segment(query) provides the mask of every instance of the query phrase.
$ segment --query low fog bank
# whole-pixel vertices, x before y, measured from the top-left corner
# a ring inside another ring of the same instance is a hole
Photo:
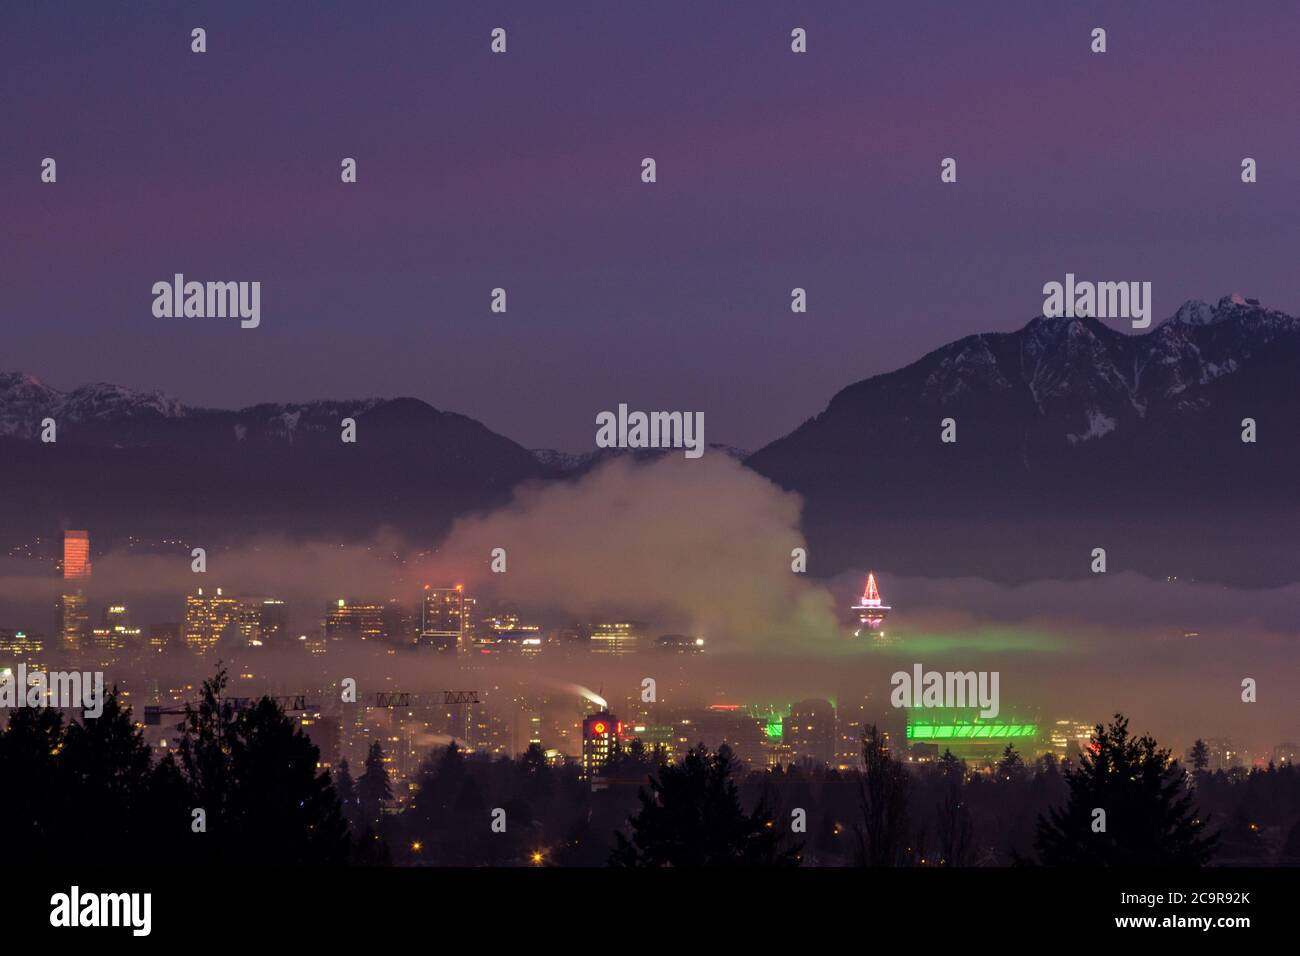
[[[366,545],[290,541],[271,535],[207,555],[207,573],[193,574],[188,546],[172,553],[96,555],[93,577],[79,583],[88,596],[92,625],[106,602],[125,601],[141,626],[184,619],[184,595],[201,585],[234,593],[272,595],[289,602],[293,634],[318,631],[329,601],[399,599],[414,606],[423,585],[463,583],[482,609],[506,600],[528,621],[550,627],[602,618],[641,619],[650,633],[688,633],[707,641],[702,657],[644,655],[614,660],[546,652],[539,659],[475,662],[476,671],[426,654],[361,651],[308,661],[298,653],[262,651],[257,677],[278,692],[297,692],[296,683],[361,675],[369,688],[424,690],[481,680],[602,687],[612,702],[637,690],[644,676],[669,675],[660,685],[694,703],[773,701],[866,694],[887,702],[890,673],[920,663],[927,668],[999,670],[1003,708],[1096,722],[1121,709],[1138,727],[1179,743],[1197,736],[1230,736],[1257,748],[1300,738],[1299,585],[1261,591],[1149,579],[1119,571],[1076,581],[1043,581],[1012,587],[977,579],[895,578],[883,553],[875,570],[890,613],[885,647],[851,637],[852,612],[867,570],[818,580],[816,553],[808,553],[808,574],[792,572],[792,549],[801,548],[800,500],[721,454],[690,462],[674,455],[649,463],[614,459],[576,481],[520,488],[509,507],[459,520],[436,547],[380,532]],[[47,562],[0,559],[0,627],[52,634],[60,582]],[[202,676],[211,663],[170,659],[164,666]],[[1249,676],[1259,683],[1259,703],[1240,702],[1241,680]],[[506,573],[492,572],[493,550],[505,549]]]

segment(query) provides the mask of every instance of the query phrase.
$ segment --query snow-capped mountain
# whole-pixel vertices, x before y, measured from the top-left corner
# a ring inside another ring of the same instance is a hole
[[[100,421],[182,418],[189,412],[179,401],[159,391],[144,393],[105,383],[83,386],[69,392],[63,392],[45,385],[32,376],[19,373],[0,373],[0,434],[32,439],[39,435],[41,421],[48,417],[58,422],[86,423]]]
[[[886,567],[896,574],[975,575],[1013,580],[1089,574],[1093,550],[1106,549],[1110,570],[1266,584],[1300,581],[1300,494],[1300,321],[1239,295],[1212,303],[1189,301],[1149,332],[1129,335],[1092,319],[1036,318],[1014,332],[975,334],[943,346],[904,368],[850,385],[795,431],[744,459],[747,466],[802,496],[811,574],[829,576],[849,567]],[[232,537],[256,531],[363,536],[384,525],[427,539],[467,512],[502,504],[521,481],[577,477],[610,456],[657,457],[663,450],[604,450],[583,454],[525,449],[472,420],[409,398],[257,405],[234,411],[188,407],[165,395],[96,384],[62,393],[26,375],[0,374],[0,527],[17,540],[66,525],[94,528],[98,539],[118,533]],[[58,423],[58,443],[39,442],[40,422],[48,416]],[[343,418],[357,421],[358,443],[340,441]],[[940,441],[949,418],[958,440]],[[712,451],[742,456],[737,450],[711,444]]]
[[[1010,575],[1079,572],[1078,552],[1104,546],[1108,533],[1126,567],[1214,576],[1208,535],[1221,534],[1215,548],[1249,548],[1250,514],[1275,506],[1291,510],[1300,470],[1300,320],[1238,295],[1224,297],[1213,305],[1192,300],[1148,333],[1128,334],[1088,318],[1036,318],[1015,332],[971,335],[937,349],[909,366],[856,383],[836,394],[823,412],[748,458],[746,464],[806,498],[806,528],[832,568],[895,561],[913,573],[987,573],[992,543],[999,540],[1024,553],[1022,558],[1000,546],[997,569]],[[1180,525],[1195,530],[1196,541],[1172,541],[1168,529]],[[1260,563],[1279,573],[1272,544],[1264,539]],[[956,443],[941,442],[941,421],[955,422]],[[1245,419],[1255,420],[1256,442],[1242,441]],[[1300,559],[1286,558],[1300,580]],[[1260,524],[1262,536],[1279,515]]]
[[[254,532],[368,534],[381,524],[429,535],[466,511],[502,504],[517,483],[550,475],[526,450],[468,417],[438,410],[411,398],[256,405],[236,411],[188,407],[161,393],[143,393],[109,385],[91,385],[63,393],[23,374],[2,374],[0,380],[0,526],[12,540],[50,533],[66,523],[94,529],[99,540],[121,534],[238,536]],[[42,420],[55,420],[57,441],[41,442]],[[356,442],[342,441],[343,420],[355,420]]]

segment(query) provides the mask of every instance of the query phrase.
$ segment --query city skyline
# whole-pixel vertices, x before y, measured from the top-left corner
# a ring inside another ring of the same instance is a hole
[[[818,934],[901,926],[1049,939],[1094,928],[1238,929],[1267,924],[1300,857],[1300,548],[1300,304],[1293,275],[1300,202],[1294,63],[1300,12],[1282,0],[1067,4],[752,0],[743,4],[474,2],[110,4],[47,0],[0,11],[3,360],[0,371],[0,827],[23,870],[3,911],[15,928],[115,930],[189,946],[206,922],[259,941],[425,928],[444,911],[480,945],[522,928],[526,947],[621,938],[636,920],[679,934],[792,920]],[[232,877],[255,872],[265,886],[231,897]],[[661,869],[650,895],[624,869]]]

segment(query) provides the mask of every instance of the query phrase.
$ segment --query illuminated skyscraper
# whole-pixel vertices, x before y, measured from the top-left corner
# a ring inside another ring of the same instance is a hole
[[[431,646],[440,651],[455,652],[460,648],[465,638],[466,623],[464,590],[462,584],[451,588],[433,588],[426,586],[421,607],[421,620],[418,644]]]
[[[852,607],[858,617],[858,625],[855,636],[866,633],[876,636],[883,635],[883,623],[892,609],[889,605],[884,605],[873,572],[869,572],[863,595],[859,603]]]
[[[1089,748],[1095,725],[1071,719],[1058,719],[1048,728],[1050,745],[1054,754],[1060,759],[1068,758],[1076,759]]]
[[[69,530],[64,532],[63,567],[63,578],[68,579],[87,578],[91,576],[91,566],[89,536],[88,531],[80,530]]]
[[[80,590],[64,592],[60,597],[58,611],[58,628],[64,649],[70,651],[77,651],[82,648],[89,634],[87,606],[86,598]]]
[[[339,598],[328,610],[325,623],[326,638],[330,641],[375,641],[384,637],[385,606],[377,603],[349,602]]]
[[[142,630],[131,625],[130,616],[126,605],[120,603],[107,605],[103,612],[101,624],[91,632],[91,646],[100,664],[105,665],[116,662],[124,650],[134,650],[139,648]]]
[[[675,634],[666,634],[658,637],[653,644],[653,650],[662,653],[692,655],[703,653],[705,640],[691,635]]]
[[[39,669],[39,663],[44,644],[38,636],[29,636],[24,631],[0,630],[0,671],[11,670],[19,664],[25,664],[29,670]]]
[[[414,615],[410,606],[396,599],[391,599],[383,607],[383,632],[387,640],[398,645],[410,645],[418,639],[419,633]]]
[[[817,765],[835,765],[838,761],[839,750],[836,729],[836,713],[830,702],[822,699],[809,699],[793,704],[789,715],[784,719],[782,738],[791,758],[800,763],[809,761]]]
[[[582,758],[581,774],[583,779],[593,780],[595,784],[600,772],[615,751],[622,733],[622,723],[605,709],[588,716],[583,723]]]
[[[837,743],[836,766],[842,770],[862,768],[862,759],[863,733],[868,724],[873,723],[870,700],[866,694],[850,693],[839,695],[836,713],[836,733]]]
[[[593,625],[590,638],[590,650],[596,654],[624,655],[634,653],[638,650],[641,642],[643,627],[639,622],[629,621],[619,621]]]
[[[89,622],[85,597],[81,589],[65,588],[59,599],[57,627],[65,650],[80,651],[89,637]],[[64,532],[64,549],[62,567],[62,575],[65,580],[79,580],[91,577],[89,534],[83,530],[69,530]]]
[[[766,762],[764,747],[765,733],[763,725],[740,705],[733,703],[716,703],[702,710],[685,711],[679,715],[676,728],[678,749],[688,749],[702,743],[710,750],[715,751],[725,744],[739,761],[753,767],[763,766]]]
[[[252,647],[275,646],[286,647],[288,640],[287,604],[282,600],[270,597],[245,597],[240,599],[241,605],[238,628],[246,646]]]
[[[195,595],[187,596],[184,635],[185,642],[196,654],[205,654],[216,645],[228,628],[239,628],[242,606],[237,598],[223,595],[221,588],[217,588],[215,594],[205,595],[201,587]]]

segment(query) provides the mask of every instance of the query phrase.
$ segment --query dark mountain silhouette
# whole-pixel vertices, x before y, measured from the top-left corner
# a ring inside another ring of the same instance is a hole
[[[1106,548],[1108,570],[1262,585],[1300,580],[1300,555],[1291,533],[1300,521],[1300,395],[1300,320],[1233,295],[1213,305],[1191,301],[1147,334],[1125,334],[1091,319],[1036,318],[1016,332],[969,335],[904,368],[851,385],[836,395],[824,412],[744,460],[749,467],[804,497],[811,573],[820,576],[871,566],[912,575],[974,575],[1010,580],[1088,575],[1093,548]],[[236,411],[190,408],[161,393],[141,393],[102,383],[62,393],[24,375],[0,374],[0,522],[6,545],[71,526],[93,528],[100,547],[120,536],[236,538],[258,531],[362,537],[388,525],[421,541],[435,538],[460,514],[503,504],[519,482],[577,477],[613,454],[653,457],[664,452],[533,453],[474,421],[410,398],[258,405]],[[38,440],[43,418],[56,420],[59,440],[51,446]],[[356,419],[358,443],[340,441],[340,421]],[[941,420],[956,420],[957,443],[940,442]],[[1257,421],[1258,442],[1241,441],[1244,418]],[[740,453],[712,445],[709,453]]]
[[[17,540],[69,526],[93,528],[101,543],[129,534],[173,538],[199,535],[218,540],[266,530],[296,534],[368,535],[383,524],[426,539],[443,531],[455,515],[504,503],[517,483],[554,474],[524,449],[466,416],[443,412],[413,398],[258,405],[236,411],[189,408],[159,393],[144,394],[102,384],[60,393],[25,375],[0,375],[0,524]],[[41,421],[47,417],[57,422],[57,442],[40,442]],[[341,421],[348,416],[356,420],[357,442],[341,441]]]
[[[1106,548],[1108,570],[1264,585],[1300,579],[1300,551],[1293,543],[1300,511],[1300,321],[1234,295],[1213,305],[1191,301],[1147,334],[1123,334],[1092,319],[1036,318],[1016,332],[971,335],[938,349],[905,368],[851,385],[835,395],[824,412],[746,459],[746,465],[804,496],[811,572],[826,576],[851,567],[885,566],[897,574],[974,575],[1012,580],[1089,574],[1092,548]],[[1256,419],[1259,440],[1253,445],[1242,441],[1243,418]],[[941,420],[956,419],[957,443],[941,443]]]

